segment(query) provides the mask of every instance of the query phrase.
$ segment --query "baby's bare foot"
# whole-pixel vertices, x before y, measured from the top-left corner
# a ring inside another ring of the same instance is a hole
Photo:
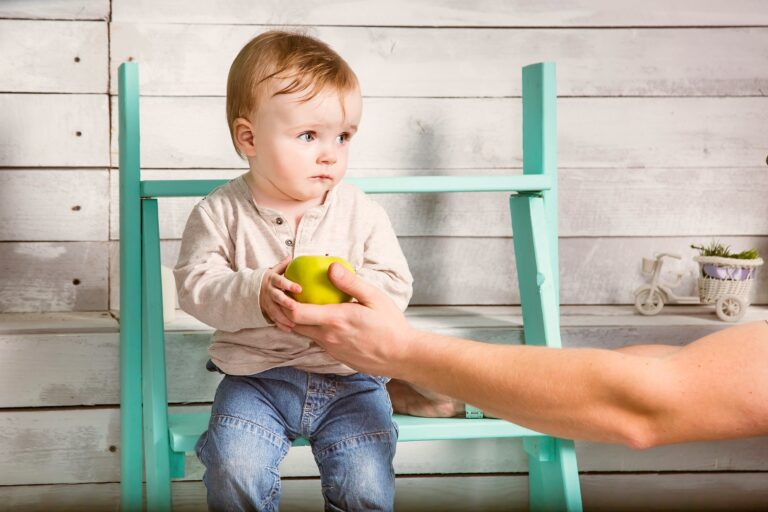
[[[429,397],[423,395],[406,382],[397,380],[391,380],[387,385],[394,411],[398,413],[415,416],[428,417],[453,417],[464,413],[464,403],[460,401],[447,396],[430,393]]]

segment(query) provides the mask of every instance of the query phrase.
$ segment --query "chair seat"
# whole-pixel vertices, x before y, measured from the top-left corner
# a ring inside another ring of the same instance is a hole
[[[506,421],[497,419],[468,419],[459,417],[451,418],[426,418],[395,414],[393,418],[399,427],[399,442],[412,441],[459,439],[507,438],[537,436],[544,436],[542,434]],[[202,432],[207,429],[210,416],[210,412],[200,412],[196,413],[169,413],[169,428],[171,449],[176,452],[192,452],[196,442]],[[308,445],[308,440],[299,437],[292,445],[301,446]]]

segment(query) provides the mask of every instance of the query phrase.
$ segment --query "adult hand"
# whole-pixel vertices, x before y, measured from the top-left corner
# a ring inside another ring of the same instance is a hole
[[[356,298],[357,302],[330,305],[292,304],[290,308],[284,310],[288,319],[295,324],[293,331],[314,339],[338,360],[360,371],[372,374],[397,377],[399,363],[407,360],[407,354],[418,334],[409,324],[394,302],[382,291],[350,272],[338,263],[332,263],[328,273],[331,282],[341,290]]]

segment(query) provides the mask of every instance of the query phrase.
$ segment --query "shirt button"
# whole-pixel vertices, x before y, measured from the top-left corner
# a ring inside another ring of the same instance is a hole
[[[279,225],[282,225],[284,221],[283,220],[282,218],[278,217],[275,219],[275,223]]]
[[[294,243],[293,240],[289,239],[285,241],[285,244],[289,247],[293,247]]]

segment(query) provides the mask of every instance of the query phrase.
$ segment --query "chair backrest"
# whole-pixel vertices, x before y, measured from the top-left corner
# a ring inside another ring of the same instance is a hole
[[[161,275],[159,226],[157,199],[163,197],[204,196],[228,180],[142,180],[140,172],[139,95],[138,63],[128,62],[120,65],[118,71],[119,101],[120,195],[120,327],[121,395],[121,491],[123,509],[135,509],[135,496],[129,491],[142,485],[142,423],[147,433],[146,443],[164,442],[149,436],[167,433],[168,422]],[[544,196],[553,269],[554,287],[559,300],[557,257],[557,203],[555,91],[555,67],[553,63],[539,63],[523,67],[523,174],[504,176],[426,176],[346,178],[367,193],[505,192]]]

